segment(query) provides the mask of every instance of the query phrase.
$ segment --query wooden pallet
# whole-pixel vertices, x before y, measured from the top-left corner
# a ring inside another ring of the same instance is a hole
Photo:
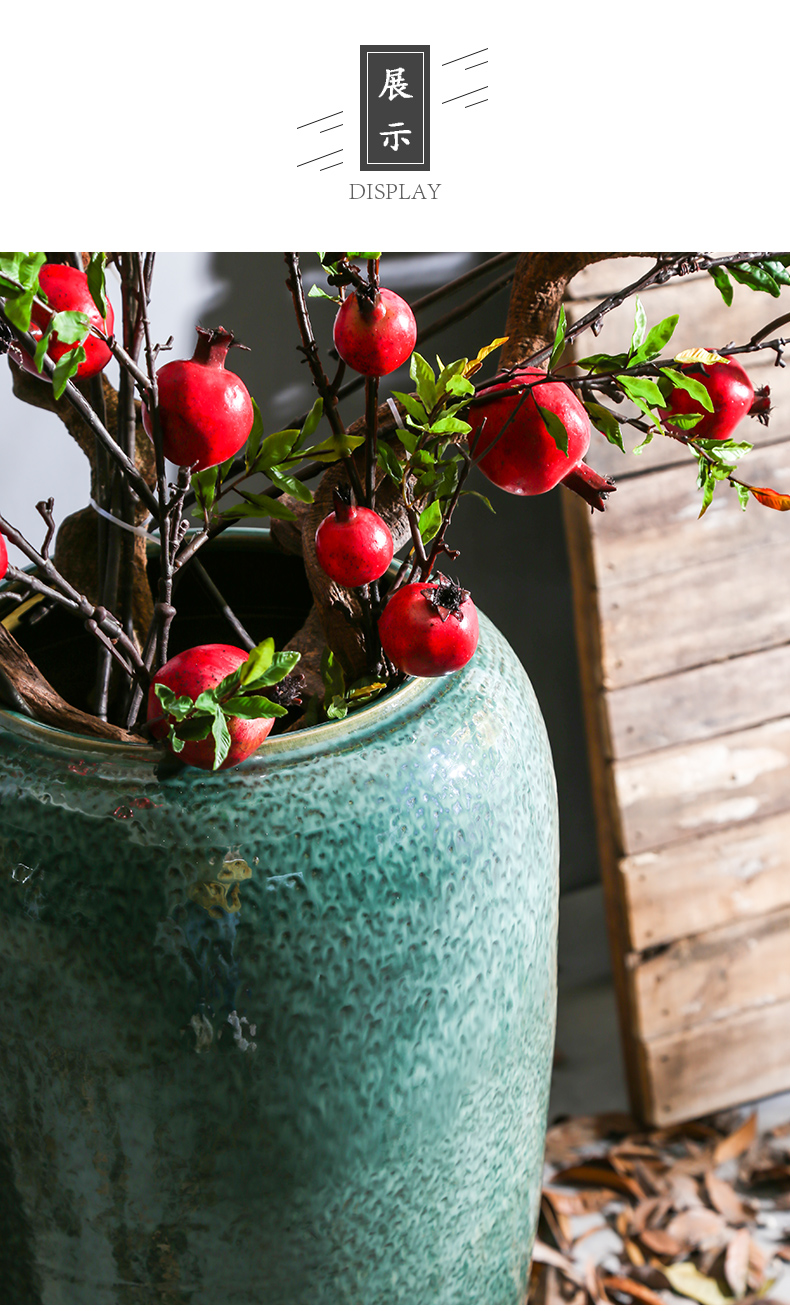
[[[790,1088],[790,517],[752,503],[744,514],[733,491],[721,487],[702,521],[694,465],[680,444],[658,438],[639,456],[624,456],[597,434],[587,461],[619,481],[606,513],[593,516],[581,499],[563,491],[599,848],[626,1063],[633,1108],[647,1122],[661,1126]],[[730,311],[706,274],[690,287],[658,289],[643,296],[650,324],[680,309],[676,349],[745,339],[790,306],[787,291],[780,301],[737,287]],[[761,354],[749,371],[755,384],[778,385],[769,428],[746,419],[738,431],[756,446],[742,467],[749,482],[790,490],[790,383]],[[631,280],[644,261],[629,260],[588,270],[572,283],[569,318],[583,315],[608,292]],[[630,337],[633,305],[608,317],[595,348],[618,350]]]

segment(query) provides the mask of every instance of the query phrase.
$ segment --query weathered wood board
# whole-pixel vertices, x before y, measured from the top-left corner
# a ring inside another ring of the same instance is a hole
[[[619,863],[619,895],[624,907],[625,938],[622,945],[626,951],[642,952],[677,939],[736,922],[741,923],[790,905],[790,813],[786,810],[769,818],[745,823],[660,849],[622,858]]]
[[[694,460],[681,443],[657,437],[640,456],[624,455],[596,434],[587,461],[619,482],[604,515],[593,515],[569,493],[564,501],[600,857],[625,1058],[634,1111],[661,1125],[790,1088],[790,517],[751,503],[744,514],[732,490],[721,486],[702,521]],[[790,288],[778,301],[738,286],[729,311],[708,275],[693,275],[693,287],[653,289],[642,296],[650,323],[682,310],[672,349],[744,340],[790,307]],[[746,481],[790,492],[790,390],[768,354],[740,357],[756,386],[771,385],[774,405],[769,428],[745,420],[737,434],[756,448],[739,466]],[[569,318],[576,319],[653,262],[636,258],[588,269],[573,282]],[[633,323],[633,302],[607,315],[599,338],[578,353],[622,348]],[[642,440],[636,429],[625,427],[627,446]]]

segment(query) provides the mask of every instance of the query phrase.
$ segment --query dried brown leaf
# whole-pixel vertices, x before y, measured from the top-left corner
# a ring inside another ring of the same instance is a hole
[[[588,1293],[595,1304],[610,1304],[610,1300],[607,1295],[598,1272],[591,1258],[586,1264],[585,1275],[585,1281]]]
[[[631,1238],[624,1238],[624,1249],[629,1262],[634,1266],[640,1266],[644,1264],[645,1260],[644,1254],[639,1246]]]
[[[629,1134],[637,1130],[636,1122],[628,1115],[620,1113],[608,1113],[599,1115],[570,1117],[551,1126],[547,1132],[546,1141],[546,1161],[554,1165],[560,1165],[578,1157],[581,1149],[615,1136]]]
[[[665,1177],[664,1183],[672,1202],[673,1208],[677,1211],[681,1211],[701,1205],[699,1189],[692,1176],[677,1171],[673,1168]]]
[[[541,1214],[560,1250],[564,1252],[570,1249],[573,1239],[570,1222],[566,1215],[557,1213],[548,1195],[544,1192],[541,1199]]]
[[[707,1172],[705,1176],[705,1187],[712,1206],[731,1224],[735,1226],[747,1224],[753,1217],[755,1213],[754,1208],[746,1203],[729,1183],[719,1178],[712,1172]]]
[[[620,1175],[608,1165],[597,1163],[585,1163],[564,1168],[552,1177],[551,1183],[570,1183],[577,1182],[585,1184],[594,1184],[611,1189],[619,1193],[625,1192],[640,1199],[643,1194],[640,1187],[627,1177]]]
[[[750,1289],[756,1291],[762,1287],[765,1279],[765,1270],[767,1259],[767,1252],[750,1236],[749,1241],[748,1274],[747,1282]]]
[[[741,1299],[747,1291],[747,1286],[749,1267],[750,1243],[748,1230],[744,1228],[737,1231],[727,1246],[724,1264],[724,1274],[735,1299]]]
[[[623,1213],[627,1218],[628,1229],[637,1235],[650,1225],[650,1221],[657,1207],[657,1199],[652,1197],[641,1200],[636,1207]]]
[[[667,1257],[676,1257],[688,1246],[664,1230],[646,1230],[640,1234],[640,1241],[641,1245],[657,1255]]]
[[[636,1304],[657,1305],[664,1305],[663,1299],[640,1282],[627,1277],[613,1276],[605,1276],[601,1281],[605,1289],[623,1293],[633,1298]]]
[[[576,1216],[600,1211],[611,1202],[617,1199],[619,1195],[612,1190],[603,1188],[577,1191],[573,1193],[567,1193],[549,1188],[544,1188],[544,1196],[548,1197],[557,1215]]]
[[[784,1262],[790,1262],[790,1245],[785,1245],[775,1250],[774,1254],[776,1257]]]
[[[757,1127],[757,1115],[754,1111],[751,1116],[732,1133],[719,1142],[714,1151],[714,1163],[718,1165],[742,1155],[751,1145],[756,1137]]]
[[[666,1232],[684,1248],[691,1250],[709,1251],[713,1248],[723,1246],[728,1236],[728,1227],[723,1217],[716,1212],[704,1207],[696,1207],[682,1212],[675,1216],[667,1227]]]
[[[539,1263],[552,1266],[562,1271],[569,1277],[578,1281],[573,1265],[567,1257],[539,1239],[536,1239],[533,1247],[532,1260]]]

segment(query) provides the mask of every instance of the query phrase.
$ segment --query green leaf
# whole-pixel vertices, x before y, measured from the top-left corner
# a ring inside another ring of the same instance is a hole
[[[700,441],[699,445],[715,460],[730,463],[734,466],[737,462],[753,449],[753,444],[745,442],[740,444],[733,441],[722,443],[706,441]]]
[[[231,736],[225,716],[222,709],[218,708],[214,716],[212,728],[215,744],[214,759],[212,769],[217,770],[226,759],[231,746]]]
[[[21,285],[20,270],[20,263],[25,257],[24,252],[0,252],[0,281],[14,289]]]
[[[703,496],[702,505],[698,517],[701,518],[705,513],[712,501],[716,483],[716,479],[712,476],[711,471],[706,469],[704,475],[702,484],[703,492]]]
[[[393,397],[401,402],[409,415],[415,422],[421,426],[427,425],[428,415],[425,406],[416,398],[410,394],[397,391],[392,392]]]
[[[629,355],[630,360],[640,347],[645,339],[647,324],[647,316],[643,305],[638,296],[635,296],[635,319]]]
[[[642,409],[652,406],[662,407],[664,403],[664,398],[656,382],[650,378],[619,375],[616,380],[627,396]]]
[[[195,700],[195,710],[213,715],[215,714],[219,705],[219,698],[218,693],[219,685],[202,691]]]
[[[271,467],[280,464],[292,451],[300,436],[300,429],[291,429],[270,434],[263,440],[252,468],[256,471],[269,471]]]
[[[342,720],[348,715],[348,706],[344,697],[339,695],[333,697],[326,707],[327,719]]]
[[[495,514],[496,512],[488,497],[474,489],[468,489],[461,492],[461,496],[473,496],[481,500],[486,505],[490,512]]]
[[[416,351],[411,355],[410,368],[410,375],[415,383],[418,394],[424,405],[427,412],[430,413],[436,403],[437,393],[434,371],[424,358]]]
[[[440,502],[434,501],[423,510],[419,519],[419,529],[423,542],[427,543],[435,537],[441,527],[443,517]]]
[[[264,426],[262,416],[256,401],[251,397],[253,410],[253,421],[247,438],[245,450],[245,460],[247,472],[251,471],[260,448],[264,432]]]
[[[565,347],[566,329],[566,315],[564,305],[560,305],[560,309],[558,322],[547,372],[552,372],[562,356]]]
[[[562,421],[553,411],[535,403],[541,418],[558,449],[567,456],[568,453],[568,436],[566,428]]]
[[[460,358],[445,367],[437,354],[437,364],[440,370],[437,380],[437,392],[440,396],[451,389],[450,384],[454,378],[464,383],[468,381],[464,376],[464,371],[468,363],[468,358]],[[468,385],[474,390],[473,384]]]
[[[78,311],[61,311],[52,316],[52,327],[60,342],[65,345],[70,345],[83,342],[88,335],[90,324],[88,317],[85,313]]]
[[[627,366],[629,357],[625,354],[611,355],[599,353],[576,361],[579,366],[595,373],[602,372],[615,372]]]
[[[87,357],[84,347],[80,345],[73,348],[65,353],[57,362],[52,377],[54,398],[58,400],[63,393],[70,378],[76,375],[79,365],[85,361]]]
[[[282,504],[275,498],[263,494],[241,493],[246,497],[245,501],[223,509],[222,516],[227,519],[251,517],[256,518],[270,517],[275,519],[296,520],[298,515],[288,507]]]
[[[750,496],[749,489],[742,484],[738,483],[735,486],[741,508],[744,512],[749,504]]]
[[[356,705],[371,699],[386,689],[386,683],[376,681],[370,682],[369,675],[364,675],[350,685],[346,695],[348,700]]]
[[[41,268],[46,261],[46,255],[43,251],[24,255],[20,259],[18,267],[18,277],[20,284],[23,288],[37,292],[39,288],[39,273]]]
[[[771,274],[761,264],[744,262],[730,267],[729,272],[736,281],[747,286],[751,289],[765,292],[775,297],[781,295],[781,289]]]
[[[303,456],[327,462],[335,462],[352,452],[365,442],[364,434],[354,435],[347,433],[333,434],[322,442],[301,452]]]
[[[715,267],[708,270],[725,303],[728,307],[732,305],[733,295],[733,288],[726,269],[719,267]]]
[[[703,383],[696,378],[690,377],[687,373],[669,368],[662,368],[661,373],[671,381],[674,386],[687,392],[707,410],[712,412],[714,407],[707,390]]]
[[[275,646],[274,639],[270,637],[261,642],[252,650],[244,663],[238,670],[240,686],[246,686],[265,674],[270,666],[275,654]]]
[[[187,696],[179,696],[167,686],[157,682],[154,686],[154,691],[165,714],[170,716],[179,721],[185,718],[194,708],[193,699]]]
[[[666,416],[665,423],[670,424],[683,431],[689,431],[695,429],[704,417],[698,413],[693,414],[670,414]]]
[[[34,355],[34,363],[38,372],[42,374],[44,366],[43,362],[52,333],[52,326],[51,321],[47,328],[38,342],[36,348]]]
[[[314,499],[313,492],[300,480],[278,468],[273,467],[268,470],[272,483],[281,490],[289,494],[297,500],[305,504],[312,504]]]
[[[614,415],[603,406],[594,402],[586,402],[585,407],[594,426],[606,437],[608,441],[617,446],[625,454],[625,448],[619,424]]]
[[[635,455],[641,454],[651,443],[657,434],[657,431],[650,431],[645,437],[642,442],[633,448],[632,454]]]
[[[232,697],[223,702],[223,709],[226,715],[244,719],[277,718],[285,716],[288,712],[285,707],[263,696],[255,696],[251,695]]]
[[[646,362],[659,356],[673,335],[678,322],[679,316],[675,314],[665,318],[648,333],[641,345],[629,362],[630,365]]]
[[[776,260],[765,260],[761,262],[762,267],[769,272],[776,282],[783,285],[790,285],[790,274],[783,264]]]
[[[243,686],[245,693],[256,690],[262,687],[273,686],[281,682],[294,669],[301,657],[298,651],[275,652],[269,665],[265,670],[257,672],[255,676],[245,680]]]
[[[10,323],[21,331],[28,332],[30,327],[32,306],[35,294],[34,290],[15,292],[7,296],[5,301],[4,314]]]
[[[185,720],[179,724],[177,735],[182,744],[187,741],[197,741],[208,737],[212,729],[214,719],[213,715],[200,715]]]
[[[314,403],[301,429],[301,440],[299,444],[302,445],[308,441],[313,435],[317,428],[323,415],[323,400],[320,396]]]
[[[459,434],[464,434],[471,431],[471,425],[457,418],[453,415],[445,414],[429,426],[428,431],[434,434],[454,433]]]
[[[92,298],[102,318],[106,320],[107,314],[107,307],[105,277],[105,270],[106,254],[102,252],[91,253],[90,261],[86,271],[88,288]]]
[[[198,504],[207,514],[211,511],[216,499],[219,471],[217,465],[191,475],[191,488],[196,498]]]
[[[325,689],[324,704],[326,709],[335,697],[344,697],[346,688],[344,672],[340,662],[331,650],[327,646],[322,654],[321,665],[321,674]]]
[[[342,298],[338,295],[331,295],[315,283],[310,288],[307,293],[308,298],[322,298],[337,304],[342,303]]]
[[[445,390],[445,394],[462,396],[473,395],[475,392],[474,384],[462,375],[453,375],[448,380]]]
[[[347,252],[347,259],[353,259],[357,258],[362,259],[380,259],[382,252]]]
[[[377,453],[377,462],[382,471],[388,474],[396,484],[400,484],[403,476],[403,466],[388,443],[379,437]]]

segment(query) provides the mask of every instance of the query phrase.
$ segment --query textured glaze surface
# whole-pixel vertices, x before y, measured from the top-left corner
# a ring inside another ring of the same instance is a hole
[[[479,652],[465,669],[444,679],[416,683],[351,721],[268,742],[247,763],[222,776],[192,770],[159,784],[146,748],[98,747],[0,712],[0,975],[4,1003],[0,1045],[0,1174],[11,1253],[2,1259],[7,1299],[73,1303],[514,1303],[523,1299],[537,1210],[554,1031],[558,852],[555,784],[545,729],[528,680],[510,647],[482,616]]]

